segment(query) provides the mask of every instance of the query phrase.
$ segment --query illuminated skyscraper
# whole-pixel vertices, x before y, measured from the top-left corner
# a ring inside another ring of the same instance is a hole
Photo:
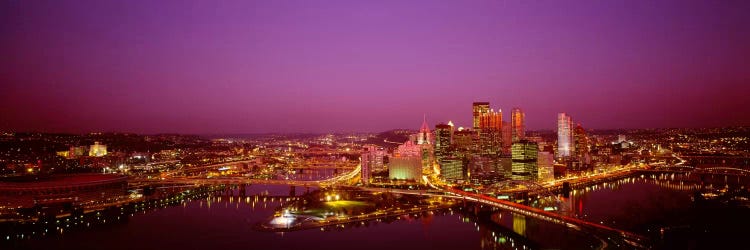
[[[501,110],[495,111],[491,109],[489,111],[480,115],[480,120],[479,129],[477,130],[479,142],[478,149],[479,147],[479,153],[484,156],[495,156],[499,154],[502,146],[501,144],[502,140],[502,114]]]
[[[526,140],[521,140],[512,144],[512,150],[512,180],[525,180],[536,181],[538,177],[537,159],[538,155],[538,145],[534,142]]]
[[[585,130],[580,124],[577,124],[574,131],[574,144],[573,142],[575,155],[579,159],[584,159],[589,152],[588,143],[589,145],[589,140]]]
[[[442,159],[440,163],[441,167],[441,174],[444,180],[448,181],[453,182],[465,179],[465,169],[463,160],[457,158],[451,157],[447,157]]]
[[[425,144],[432,144],[433,139],[432,136],[433,136],[426,122],[426,118],[427,117],[423,118],[423,123],[420,128],[419,132],[417,135],[417,139],[416,143],[420,145]]]
[[[557,129],[558,137],[558,158],[569,157],[571,156],[571,153],[575,151],[574,144],[574,135],[572,118],[565,113],[559,113],[557,121],[558,123],[558,131]]]
[[[422,158],[422,153],[421,146],[416,144],[412,141],[407,141],[403,144],[398,146],[394,151],[394,156],[401,157],[413,156]]]
[[[537,166],[538,170],[539,178],[538,176],[538,181],[543,182],[554,180],[554,162],[553,155],[548,152],[538,152]]]
[[[501,142],[501,130],[496,129],[492,128],[486,128],[479,131],[478,140],[479,138],[479,143],[478,147],[480,155],[485,156],[491,156],[493,157],[499,155],[501,152],[502,145]]]
[[[474,102],[472,107],[473,115],[473,126],[474,130],[478,130],[480,127],[480,120],[482,115],[489,112],[490,111],[489,102]]]
[[[435,128],[435,156],[437,161],[440,162],[444,158],[448,156],[450,152],[449,152],[451,145],[451,139],[452,131],[453,127],[449,125],[445,124],[438,124]]]
[[[499,108],[497,112],[496,112],[492,109],[488,110],[490,111],[480,114],[479,128],[480,130],[485,129],[494,129],[499,131],[502,127],[502,112]]]
[[[512,142],[516,142],[525,138],[525,115],[522,111],[521,109],[516,107],[511,110],[511,115],[512,137]]]
[[[502,122],[501,134],[502,136],[502,153],[506,155],[510,155],[510,152],[512,144],[512,131],[511,124],[508,122]]]
[[[453,144],[457,150],[463,153],[472,153],[477,151],[476,143],[477,139],[477,135],[474,131],[468,130],[461,130],[454,132]]]
[[[364,150],[361,155],[361,182],[365,185],[369,184],[372,177],[372,172],[377,170],[381,170],[384,166],[384,160],[385,152],[384,150],[373,145],[368,145],[364,147]]]

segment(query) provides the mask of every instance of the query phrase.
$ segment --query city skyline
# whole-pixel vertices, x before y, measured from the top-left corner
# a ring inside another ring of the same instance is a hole
[[[749,53],[750,34],[745,31],[747,3],[726,3],[711,1],[666,1],[655,3],[552,2],[400,3],[301,2],[177,3],[143,1],[135,4],[108,1],[54,2],[5,1],[0,4],[2,40],[0,44],[0,82],[0,131],[66,132],[71,133],[102,132],[217,134],[244,133],[275,133],[376,132],[399,128],[416,129],[424,113],[432,125],[452,120],[458,126],[471,127],[470,103],[484,101],[508,113],[502,120],[508,121],[511,108],[523,108],[527,130],[556,130],[556,113],[569,113],[587,129],[742,126],[750,124],[744,93],[749,91],[746,57]]]

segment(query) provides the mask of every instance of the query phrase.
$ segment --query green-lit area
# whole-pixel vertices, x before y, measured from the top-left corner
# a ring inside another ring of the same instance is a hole
[[[418,214],[417,217],[428,211],[451,207],[456,204],[454,200],[441,197],[430,197],[366,191],[359,190],[355,188],[336,188],[319,190],[306,194],[293,202],[280,209],[265,223],[260,227],[266,230],[277,231],[295,230],[347,223],[358,221],[371,220],[409,214]]]
[[[374,204],[367,202],[362,201],[340,200],[341,201],[336,201],[324,202],[324,207],[329,208],[335,209],[348,208],[358,208],[363,207],[374,206]]]

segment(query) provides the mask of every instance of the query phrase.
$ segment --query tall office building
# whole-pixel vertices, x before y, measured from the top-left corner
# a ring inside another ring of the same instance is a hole
[[[502,136],[502,153],[506,155],[510,155],[511,151],[512,141],[512,130],[510,122],[502,122],[501,134]]]
[[[489,129],[500,130],[502,127],[502,112],[499,108],[497,112],[496,112],[492,109],[488,110],[490,111],[480,114],[479,121],[479,127],[477,127],[481,130],[485,129]]]
[[[456,150],[462,153],[473,153],[477,151],[476,143],[477,139],[476,140],[477,135],[474,131],[468,130],[459,130],[454,133],[453,142],[453,146],[454,144]]]
[[[474,102],[472,106],[473,120],[473,129],[477,131],[480,127],[480,120],[482,115],[489,112],[490,111],[489,102]]]
[[[399,145],[394,151],[394,156],[400,157],[413,156],[422,158],[422,153],[421,146],[417,144],[416,145],[413,141],[409,140],[410,141],[407,141],[403,144]]]
[[[361,182],[365,185],[369,184],[372,177],[372,172],[383,169],[384,163],[385,150],[374,145],[366,145],[361,155]]]
[[[572,118],[565,113],[559,113],[557,119],[558,149],[558,153],[557,157],[560,158],[566,157],[570,157],[572,152],[575,150],[574,145],[574,135]]]
[[[416,143],[420,145],[425,144],[432,144],[433,139],[432,136],[433,136],[426,121],[426,117],[423,117],[423,122],[418,133],[416,137]]]
[[[578,123],[574,131],[574,141],[573,146],[574,144],[575,155],[579,160],[584,159],[589,152],[588,143],[589,145],[589,140],[586,132],[584,128]]]
[[[538,182],[545,182],[554,180],[554,163],[553,154],[547,152],[538,152],[537,165],[539,177],[538,175]]]
[[[478,135],[479,143],[478,147],[480,155],[493,157],[501,154],[502,145],[501,134],[500,130],[488,128],[489,129],[484,129],[480,130]]]
[[[480,115],[480,121],[479,128],[476,132],[478,133],[479,144],[478,146],[480,154],[486,156],[495,156],[500,153],[502,138],[502,113],[499,109],[496,113],[492,108],[489,111]]]
[[[441,170],[441,174],[444,180],[451,182],[455,182],[460,180],[464,180],[466,175],[465,172],[465,167],[464,162],[462,159],[451,157],[445,157],[440,162]]]
[[[453,127],[451,125],[443,124],[438,124],[435,128],[435,150],[434,148],[436,160],[439,162],[443,159],[449,155],[449,151],[451,146],[452,140],[451,136],[453,132],[452,131]]]
[[[521,180],[536,181],[538,178],[537,157],[538,159],[538,145],[534,142],[526,140],[520,140],[512,144],[512,154],[511,158],[512,162],[512,174],[511,178],[514,180]]]
[[[515,107],[511,111],[511,115],[512,137],[512,142],[516,142],[525,138],[525,115],[520,108]]]
[[[450,139],[451,137],[451,143],[453,143],[453,137],[455,129],[455,125],[451,122],[453,121],[449,121],[447,125],[449,125],[451,128]]]

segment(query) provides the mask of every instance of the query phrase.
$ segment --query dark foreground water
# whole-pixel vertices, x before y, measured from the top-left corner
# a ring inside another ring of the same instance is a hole
[[[402,216],[331,228],[278,233],[256,230],[256,225],[269,219],[285,201],[232,197],[225,194],[215,193],[210,196],[177,203],[173,206],[143,211],[130,215],[126,214],[117,219],[107,215],[108,222],[91,223],[87,226],[64,226],[62,232],[47,232],[45,236],[36,235],[18,240],[3,240],[0,248],[21,249],[452,249],[589,249],[597,246],[597,241],[588,235],[546,222],[503,211],[493,211],[471,204],[464,204],[448,210]],[[748,234],[748,209],[742,206],[717,205],[709,202],[699,206],[693,201],[694,189],[667,185],[668,181],[657,177],[631,178],[576,191],[564,204],[571,215],[654,237],[657,249],[714,249],[720,246],[741,247]],[[291,188],[284,186],[255,186],[248,186],[248,195],[259,194],[275,196],[288,196]],[[296,188],[297,196],[306,191],[301,188]]]
[[[643,174],[576,190],[568,199],[563,199],[570,215],[590,221],[648,236],[654,239],[654,248],[663,249],[750,249],[747,239],[750,234],[750,204],[747,200],[750,177],[726,176],[719,175],[693,176],[686,174]]]

